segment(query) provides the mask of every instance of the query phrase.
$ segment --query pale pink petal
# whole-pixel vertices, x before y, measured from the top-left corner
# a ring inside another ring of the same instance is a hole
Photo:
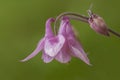
[[[74,56],[79,58],[83,61],[88,64],[90,64],[89,60],[85,52],[84,51],[82,46],[80,42],[78,42],[73,31],[71,24],[69,24],[71,23],[67,24],[66,29],[66,36],[67,34],[66,38],[67,36],[67,40],[70,50],[73,52],[71,54]]]
[[[62,63],[67,63],[71,60],[71,56],[69,52],[66,52],[63,50],[59,52],[55,58],[56,60]]]
[[[23,62],[27,61],[35,56],[43,49],[44,45],[44,41],[45,39],[44,38],[40,40],[36,48],[30,55],[25,58],[26,59],[20,60]]]
[[[66,34],[66,28],[69,23],[69,19],[67,17],[63,17],[62,21],[61,21],[59,30],[58,34],[61,34],[65,36]]]
[[[53,18],[49,18],[46,22],[46,31],[45,29],[46,33],[45,31],[45,37],[53,37],[54,35],[51,28],[51,23],[55,21],[55,19]]]
[[[66,40],[62,48],[55,58],[57,60],[62,63],[68,63],[71,59],[71,54],[69,53],[71,53],[69,49],[69,47],[67,42]]]
[[[44,52],[43,51],[42,58],[45,63],[47,63],[51,62],[54,58],[51,57]]]
[[[56,56],[59,51],[60,51],[64,44],[65,40],[65,39],[62,35],[58,35],[58,36],[48,39],[46,39],[44,49],[46,54],[52,57]]]
[[[77,41],[73,39],[69,40],[69,45],[70,49],[73,53],[74,56],[79,58],[87,64],[90,65],[90,62],[88,58],[86,53],[84,51],[80,43]]]
[[[74,37],[75,39],[75,34],[74,33],[73,28],[69,23],[66,27],[66,33],[68,37],[71,36],[69,37]]]

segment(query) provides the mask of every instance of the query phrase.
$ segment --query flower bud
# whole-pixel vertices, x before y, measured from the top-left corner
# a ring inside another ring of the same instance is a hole
[[[109,36],[109,32],[106,24],[102,17],[99,16],[95,14],[91,14],[89,19],[88,20],[89,23],[91,28],[98,33],[106,36]]]

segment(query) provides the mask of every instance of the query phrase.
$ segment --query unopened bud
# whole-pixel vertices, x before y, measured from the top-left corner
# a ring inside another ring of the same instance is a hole
[[[102,17],[99,16],[95,14],[91,14],[89,19],[88,20],[89,23],[92,29],[98,33],[106,36],[109,36],[109,32],[106,24]]]

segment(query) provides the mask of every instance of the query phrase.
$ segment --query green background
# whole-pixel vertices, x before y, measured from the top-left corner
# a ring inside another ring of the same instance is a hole
[[[120,39],[113,35],[110,36],[112,37],[107,37],[100,35],[96,33],[90,28],[88,24],[83,23],[76,21],[72,21],[72,23],[77,31],[78,31],[79,37],[83,45],[86,52],[87,52],[93,66],[89,66],[84,63],[80,60],[75,58],[73,58],[69,64],[62,64],[54,60],[54,61],[48,64],[44,63],[41,59],[41,52],[35,57],[32,59],[24,63],[21,63],[20,60],[24,58],[28,55],[35,49],[36,45],[40,39],[44,36],[45,25],[45,21],[50,17],[55,17],[59,14],[63,12],[69,11],[72,12],[77,12],[81,14],[87,15],[87,11],[91,3],[93,3],[93,9],[92,7],[93,12],[94,12],[102,16],[105,20],[109,27],[117,31],[118,32],[120,32],[120,1],[118,0],[0,0],[0,80],[120,80]]]

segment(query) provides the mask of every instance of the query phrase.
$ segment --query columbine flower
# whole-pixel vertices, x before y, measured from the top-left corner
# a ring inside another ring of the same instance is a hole
[[[42,50],[43,52],[42,59],[45,60],[43,61],[47,63],[53,60],[53,59],[57,54],[63,46],[63,45],[65,41],[64,37],[61,35],[60,34],[56,36],[54,36],[53,32],[52,34],[51,25],[50,26],[51,22],[54,22],[54,20],[55,19],[51,18],[47,20],[46,25],[46,31],[45,35],[39,42],[36,48],[33,52],[33,54],[32,52],[29,56],[22,60],[22,62],[26,61],[34,57],[35,56]]]
[[[90,19],[89,17],[88,21],[92,29],[98,33],[106,36],[109,36],[109,29],[108,29],[106,24],[104,20],[103,21],[102,17],[98,16],[99,15],[93,14],[90,10],[88,14],[90,15]]]
[[[69,18],[67,17],[63,17],[62,21],[61,22],[60,28],[58,34],[62,34],[65,38],[66,39],[64,44],[61,50],[56,57],[57,60],[63,63],[66,63],[70,61],[72,55],[73,56],[79,58],[87,64],[91,65],[90,64],[89,60],[81,45],[81,43],[80,43],[76,40],[75,35],[72,29],[72,27],[69,21]]]
[[[32,58],[38,54],[41,50],[43,51],[42,58],[45,63],[51,62],[54,58],[60,62],[63,63],[67,63],[71,60],[71,56],[73,56],[79,58],[85,62],[85,63],[90,64],[89,59],[88,59],[86,54],[83,49],[81,45],[76,39],[74,33],[72,29],[72,27],[69,21],[69,18],[67,17],[63,17],[63,20],[62,18],[58,34],[57,35],[56,37],[52,32],[50,23],[55,21],[54,20],[53,18],[48,19],[46,23],[46,32],[44,38],[42,38],[38,44],[37,48],[33,51],[34,52],[29,55],[29,56],[22,60],[22,62],[26,61]]]

